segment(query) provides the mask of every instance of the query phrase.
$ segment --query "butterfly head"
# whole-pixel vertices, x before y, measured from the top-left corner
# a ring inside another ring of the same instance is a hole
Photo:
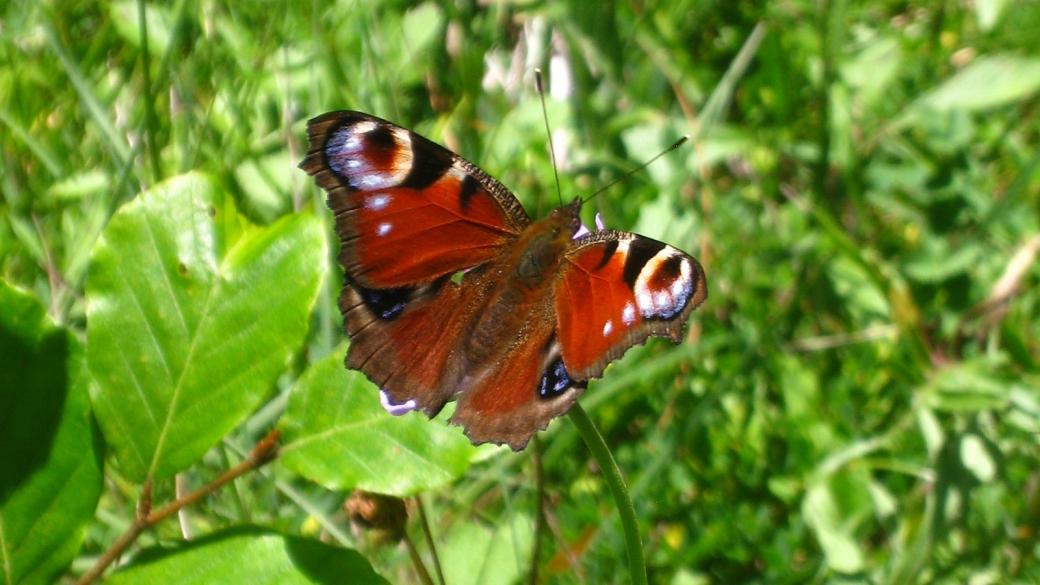
[[[580,213],[583,202],[581,198],[575,198],[572,202],[554,210],[550,214],[548,220],[554,229],[554,234],[567,240],[573,238],[578,231],[582,228]]]

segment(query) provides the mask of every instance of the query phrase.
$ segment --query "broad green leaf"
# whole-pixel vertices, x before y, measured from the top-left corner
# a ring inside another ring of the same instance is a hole
[[[1009,0],[975,0],[974,4],[975,8],[975,13],[979,29],[984,32],[990,31],[999,20],[1006,7],[1010,4]]]
[[[921,407],[916,410],[916,417],[926,449],[930,458],[934,459],[938,454],[946,438],[940,422],[932,410],[926,407]]]
[[[83,346],[69,333],[53,325],[36,299],[0,281],[0,370],[3,382],[0,386],[0,568],[0,585],[52,583],[66,568],[77,553],[101,493],[104,445],[91,420]]]
[[[110,188],[111,179],[104,171],[95,169],[79,173],[54,184],[44,193],[44,200],[55,204],[76,201],[104,192]]]
[[[285,213],[291,206],[291,202],[286,195],[291,190],[292,171],[299,172],[287,151],[283,150],[258,160],[249,159],[240,164],[235,171],[235,175],[244,192],[246,203],[254,213],[265,221],[269,221]]]
[[[965,468],[971,471],[980,482],[991,482],[996,475],[997,467],[995,462],[979,435],[972,433],[968,433],[961,437],[960,446],[960,457]]]
[[[827,564],[831,570],[847,574],[856,573],[864,569],[864,555],[861,547],[849,532],[837,501],[828,484],[822,482],[809,489],[803,502],[802,509],[806,521],[816,537],[825,555]]]
[[[123,470],[133,480],[168,477],[193,463],[262,401],[306,337],[310,312],[326,269],[326,245],[321,222],[309,214],[288,215],[267,228],[242,228],[230,197],[203,175],[189,174],[166,181],[118,210],[92,250],[86,290],[91,394],[97,419]]]
[[[382,585],[388,582],[373,571],[367,560],[354,550],[333,547],[314,540],[275,533],[256,528],[248,527],[224,531],[177,547],[148,549],[137,555],[129,566],[111,575],[105,582],[111,585],[150,585],[158,583],[244,585],[342,584],[347,585]]]
[[[347,370],[344,366],[345,347],[315,363],[301,376],[292,392],[286,412],[281,421],[283,445],[280,458],[286,467],[330,489],[339,490],[358,488],[373,492],[403,497],[441,486],[458,478],[468,468],[474,449],[460,429],[447,426],[442,418],[431,421],[416,411],[400,417],[393,417],[381,407],[378,391],[361,373]]]
[[[978,266],[980,257],[984,254],[982,247],[974,243],[968,243],[952,252],[944,248],[932,249],[918,253],[906,264],[905,269],[906,274],[915,281],[926,283],[938,283],[968,271]]]
[[[474,522],[459,523],[446,535],[445,542],[438,547],[446,583],[454,585],[509,585],[519,582],[530,566],[533,543],[533,524],[529,518],[518,513],[493,528]]]
[[[918,100],[921,105],[942,111],[955,109],[974,110],[983,110],[1010,104],[1035,93],[1040,87],[1040,59],[1021,57],[1008,54],[998,54],[979,57],[941,85]]]
[[[169,46],[172,35],[172,26],[171,19],[164,9],[154,6],[145,6],[145,17],[150,55],[154,59],[160,58]],[[129,43],[139,48],[141,44],[140,22],[137,3],[129,0],[125,0],[112,3],[109,7],[111,21],[115,26],[116,31]]]
[[[924,393],[928,405],[939,410],[967,412],[1004,408],[1009,404],[1010,389],[1008,384],[998,378],[995,372],[988,371],[987,361],[982,360],[974,360],[945,368],[937,372],[927,384]]]

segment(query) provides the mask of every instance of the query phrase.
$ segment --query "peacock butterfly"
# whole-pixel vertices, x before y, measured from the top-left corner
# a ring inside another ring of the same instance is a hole
[[[473,443],[508,443],[513,450],[523,449],[533,434],[564,413],[611,361],[651,336],[669,337],[678,344],[688,315],[707,298],[705,274],[697,260],[671,246],[640,235],[613,230],[586,231],[580,220],[581,198],[552,211],[547,217],[533,223],[511,192],[476,166],[433,142],[380,118],[357,112],[337,110],[308,121],[309,152],[300,165],[327,193],[341,245],[339,260],[346,273],[339,305],[351,340],[346,366],[362,372],[380,388],[384,406],[394,414],[416,408],[432,418],[457,394],[459,402],[450,422],[462,426]]]

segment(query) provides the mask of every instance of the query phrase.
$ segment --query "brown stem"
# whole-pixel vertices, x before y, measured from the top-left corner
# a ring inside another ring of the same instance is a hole
[[[420,517],[420,523],[426,540],[429,547],[435,570],[437,574],[440,585],[445,585],[445,582],[441,566],[428,520],[420,496],[417,495],[415,498]]]
[[[145,480],[134,521],[124,534],[105,551],[92,568],[77,581],[77,585],[87,585],[98,579],[109,565],[123,554],[143,531],[218,489],[230,481],[269,462],[278,456],[277,443],[280,431],[275,429],[257,443],[247,457],[237,465],[224,473],[211,483],[172,502],[156,511],[152,511],[151,502],[152,479]]]
[[[409,552],[411,559],[420,579],[424,585],[434,585],[431,577],[422,561],[418,551],[410,537],[405,533],[402,538]]]
[[[530,573],[528,581],[529,585],[537,585],[541,550],[541,535],[544,529],[545,521],[543,472],[542,467],[541,451],[542,447],[536,433],[532,439],[532,446],[531,457],[535,480],[535,501],[536,513],[534,531],[534,538]]]

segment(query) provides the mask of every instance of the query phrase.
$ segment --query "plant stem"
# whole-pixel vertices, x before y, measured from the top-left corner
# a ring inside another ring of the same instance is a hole
[[[416,494],[415,499],[420,518],[421,527],[428,545],[437,577],[440,585],[445,585],[444,577],[435,544],[425,510],[420,496]]]
[[[181,509],[201,499],[236,478],[263,465],[277,457],[277,443],[280,432],[276,428],[257,443],[247,457],[209,484],[174,501],[159,510],[151,511],[151,478],[145,482],[138,504],[134,521],[124,534],[104,552],[92,568],[77,581],[77,585],[88,585],[101,576],[105,569],[125,551],[143,531],[177,512]]]
[[[537,434],[532,437],[531,461],[534,470],[535,484],[535,499],[536,511],[534,533],[534,540],[532,553],[531,568],[528,581],[528,585],[537,585],[540,560],[541,544],[541,535],[544,530],[545,520],[544,497],[544,486],[541,451],[542,447]]]
[[[592,453],[610,489],[620,516],[627,549],[632,585],[647,585],[646,570],[641,541],[636,520],[634,507],[618,467],[602,436],[580,404],[574,403],[568,415]]]
[[[409,554],[420,580],[425,585],[435,585],[428,571],[422,561],[419,553],[414,543],[406,533],[402,537],[402,541],[406,544]]]
[[[150,58],[148,42],[146,8],[144,0],[137,0],[139,33],[141,45],[141,56],[142,74],[144,78],[143,88],[145,95],[145,138],[152,168],[153,180],[156,184],[162,180],[160,159],[155,143],[155,135],[157,128],[157,123],[154,108],[154,96],[152,92],[150,73]]]

